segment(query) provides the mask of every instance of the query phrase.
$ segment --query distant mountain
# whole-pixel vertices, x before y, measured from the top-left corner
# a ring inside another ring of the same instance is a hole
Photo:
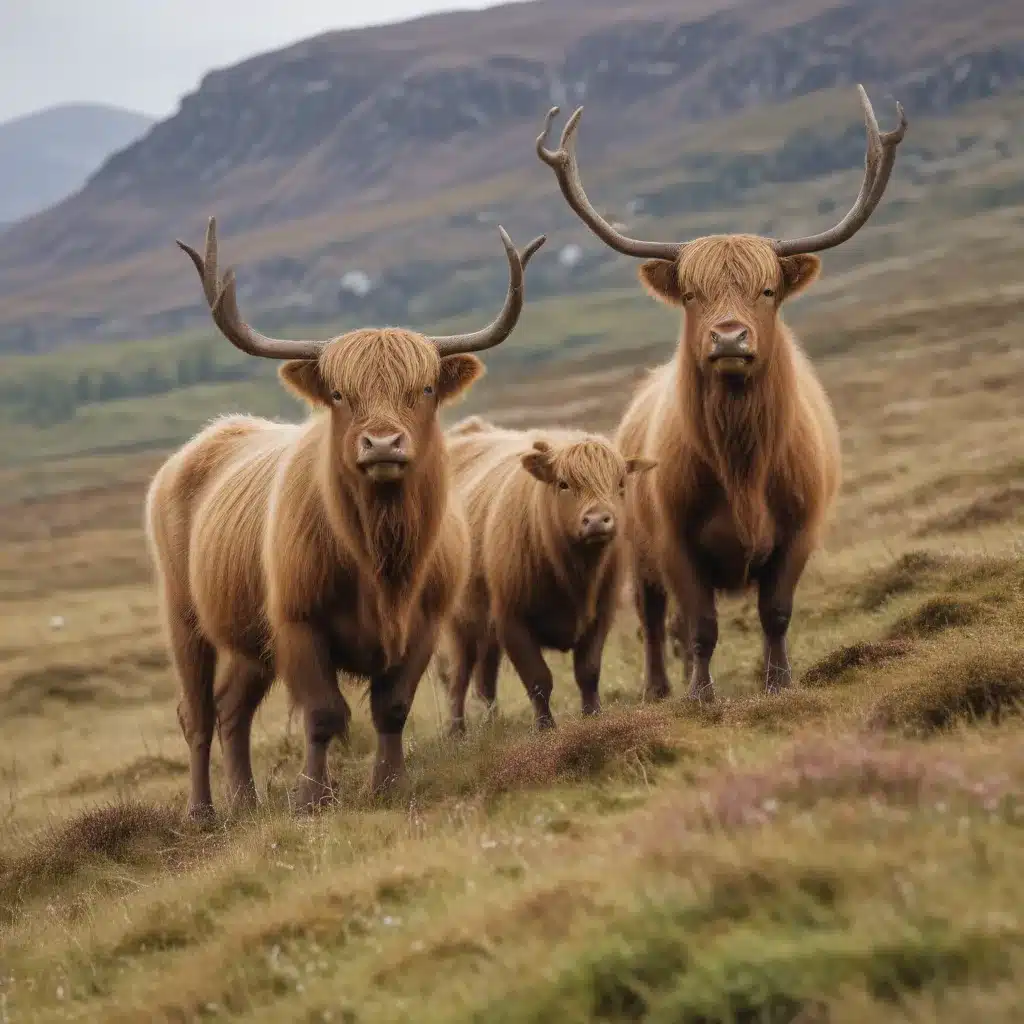
[[[592,281],[595,262],[612,257],[580,228],[532,148],[548,106],[588,103],[579,146],[587,184],[618,218],[643,221],[636,229],[659,235],[663,218],[728,209],[764,183],[791,183],[863,167],[863,139],[853,85],[865,83],[884,128],[894,125],[894,98],[901,99],[915,127],[901,151],[897,180],[906,181],[924,161],[954,167],[984,133],[925,133],[925,118],[945,118],[970,103],[1020,93],[1024,80],[1024,26],[1019,0],[656,0],[539,0],[321,36],[208,74],[172,116],[108,159],[79,193],[0,234],[0,350],[33,351],[78,341],[174,333],[208,324],[190,265],[172,245],[176,236],[200,245],[207,215],[218,214],[226,259],[237,264],[244,310],[265,323],[337,323],[340,314],[404,323],[464,313],[500,289],[504,271],[492,224],[499,218],[521,244],[542,230],[552,235],[552,247],[579,240],[584,258],[569,269],[544,258],[531,273],[533,295],[576,288],[571,272]],[[1016,152],[1018,134],[982,143]]]
[[[98,104],[65,104],[0,123],[0,233],[5,225],[36,213],[76,192],[110,155],[138,139],[153,123],[153,118],[131,111]]]

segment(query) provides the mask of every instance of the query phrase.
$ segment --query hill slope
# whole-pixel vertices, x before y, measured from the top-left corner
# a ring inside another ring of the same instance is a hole
[[[196,237],[209,213],[216,210],[241,278],[248,309],[278,312],[283,319],[321,323],[348,311],[378,319],[455,315],[468,310],[492,280],[478,269],[497,244],[481,223],[500,217],[518,239],[543,229],[568,240],[576,226],[531,148],[540,120],[552,101],[568,106],[585,97],[590,106],[580,148],[591,178],[622,214],[639,194],[645,201],[638,215],[652,231],[651,218],[737,205],[762,183],[799,181],[859,166],[863,146],[851,84],[865,81],[884,121],[897,94],[915,123],[901,162],[957,155],[958,137],[920,148],[922,118],[944,118],[970,101],[1018,92],[1024,77],[1024,27],[1011,0],[978,0],[967,13],[951,0],[790,0],[767,7],[752,0],[700,0],[681,9],[676,0],[643,0],[624,14],[613,0],[546,0],[484,11],[442,15],[388,27],[328,34],[208,75],[175,115],[108,161],[79,194],[0,236],[0,348],[33,351],[69,341],[174,332],[203,322],[189,270],[169,244],[174,236]],[[357,304],[341,282],[352,269],[366,272],[376,287]],[[765,122],[748,114],[816,97],[821,101]],[[565,290],[567,275],[555,276],[547,291]]]
[[[49,108],[0,124],[0,225],[16,221],[37,213],[77,191],[111,154],[139,138],[153,122],[152,118],[133,111],[96,104],[67,104]]]

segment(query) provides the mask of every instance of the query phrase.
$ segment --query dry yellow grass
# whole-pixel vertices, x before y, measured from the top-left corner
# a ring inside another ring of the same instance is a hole
[[[279,691],[256,720],[256,777],[266,800],[258,815],[203,831],[182,826],[187,756],[174,715],[175,687],[157,624],[140,529],[141,496],[155,456],[97,456],[3,471],[0,565],[0,1021],[686,1021],[1018,1021],[1024,966],[1024,881],[1019,870],[1024,750],[1019,708],[1024,694],[1024,448],[1024,302],[1011,264],[992,259],[981,217],[955,247],[935,236],[914,258],[825,276],[835,289],[791,316],[814,352],[842,425],[846,481],[832,534],[799,588],[791,646],[799,686],[779,699],[758,696],[759,633],[752,600],[725,600],[715,669],[722,700],[701,711],[676,698],[660,708],[638,707],[641,655],[633,612],[625,606],[605,660],[603,717],[581,722],[566,661],[555,657],[557,734],[534,736],[521,683],[503,671],[497,721],[473,720],[465,744],[444,739],[444,706],[435,680],[423,682],[408,733],[410,790],[378,805],[364,791],[372,739],[365,702],[358,698],[351,745],[332,756],[343,806],[318,820],[294,819],[286,795],[301,756]],[[608,349],[600,357],[519,376],[494,372],[467,405],[509,424],[559,420],[609,429],[640,366]]]

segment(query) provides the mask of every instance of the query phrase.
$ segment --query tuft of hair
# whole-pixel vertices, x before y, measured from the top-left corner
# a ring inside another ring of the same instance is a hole
[[[534,448],[541,451],[549,451],[552,465],[556,473],[572,487],[583,488],[597,487],[613,490],[625,468],[625,461],[609,441],[601,437],[590,435],[575,439],[556,448],[541,440],[534,442]]]
[[[390,403],[400,404],[411,387],[425,387],[436,380],[439,372],[440,360],[436,347],[422,335],[400,328],[365,328],[352,331],[327,346],[320,357],[320,367],[326,377],[335,382],[351,395],[376,396]]]
[[[721,289],[724,279],[751,294],[756,294],[765,288],[777,286],[780,274],[778,258],[767,241],[759,236],[738,234],[725,236],[712,235],[698,238],[687,244],[679,261],[679,276],[698,292],[711,294]]]

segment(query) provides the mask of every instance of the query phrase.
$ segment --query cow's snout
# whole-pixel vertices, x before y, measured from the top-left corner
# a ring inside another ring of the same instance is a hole
[[[614,536],[616,528],[615,517],[608,509],[590,509],[582,515],[580,535],[581,540],[594,543],[605,542]]]
[[[407,437],[403,432],[381,433],[362,432],[359,437],[358,444],[357,464],[362,471],[374,481],[394,481],[402,477],[410,460]]]

